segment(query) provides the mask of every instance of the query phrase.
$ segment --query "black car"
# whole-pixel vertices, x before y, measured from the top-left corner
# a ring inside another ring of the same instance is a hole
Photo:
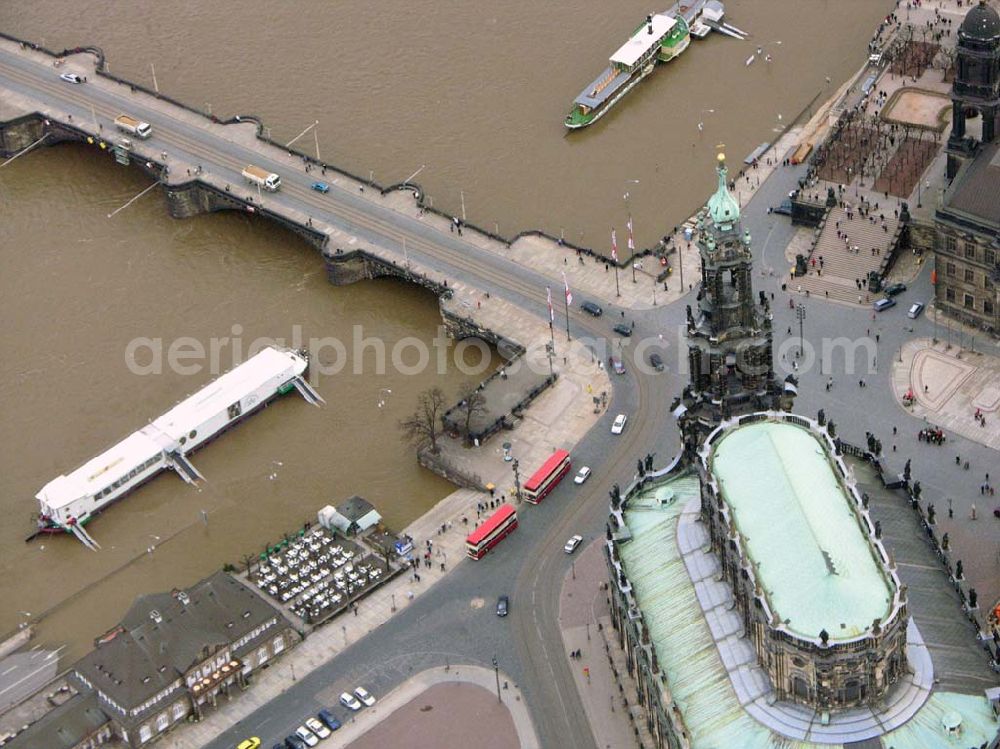
[[[907,289],[906,285],[902,283],[895,283],[886,287],[884,291],[887,296],[895,296],[903,292]]]
[[[625,337],[630,337],[632,334],[632,327],[624,323],[618,323],[613,326],[613,331]]]
[[[792,213],[792,205],[791,200],[786,199],[781,202],[778,207],[773,207],[771,210],[772,213],[782,215],[786,215],[790,216]]]
[[[497,617],[503,617],[507,616],[509,609],[509,599],[507,595],[501,595],[498,599],[496,611]]]
[[[285,744],[288,749],[308,749],[306,743],[296,735],[290,735],[285,738]]]
[[[662,357],[657,353],[654,352],[649,355],[648,359],[650,366],[652,366],[654,370],[658,371],[663,371],[664,365]]]
[[[582,310],[595,317],[600,317],[603,313],[602,308],[597,304],[591,301],[583,301],[580,306]]]
[[[327,709],[325,708],[318,711],[317,716],[320,721],[325,724],[328,729],[332,731],[335,731],[341,728],[341,722]]]

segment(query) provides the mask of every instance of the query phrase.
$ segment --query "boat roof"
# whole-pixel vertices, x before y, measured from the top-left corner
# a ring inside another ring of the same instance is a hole
[[[623,45],[611,56],[610,63],[630,67],[638,61],[652,48],[660,44],[662,37],[670,31],[677,22],[673,17],[660,13],[652,16],[652,33],[647,32],[650,24],[645,24]]]
[[[272,378],[293,371],[296,376],[306,369],[306,360],[294,351],[272,347],[267,347],[246,361],[220,377],[183,401],[151,423],[171,438],[177,440],[200,427],[207,419],[226,410],[230,406],[251,393]]]
[[[287,373],[301,374],[307,368],[305,358],[290,350],[268,347],[180,403],[155,421],[131,434],[69,474],[57,477],[44,486],[35,498],[55,510],[83,497],[93,496],[147,461],[165,452],[177,448],[180,438],[197,429],[207,420],[254,391],[270,378]]]
[[[629,73],[625,72],[615,73],[615,69],[608,67],[583,90],[574,101],[574,104],[584,105],[591,108],[595,108],[601,105],[621,87],[629,79]],[[601,85],[613,74],[614,78],[601,89]]]
[[[813,639],[825,628],[833,640],[853,638],[868,630],[876,618],[884,619],[892,604],[892,591],[850,504],[851,500],[840,484],[822,445],[808,430],[789,423],[759,422],[731,429],[714,445],[710,468],[719,484],[762,583],[780,620],[792,631]]]

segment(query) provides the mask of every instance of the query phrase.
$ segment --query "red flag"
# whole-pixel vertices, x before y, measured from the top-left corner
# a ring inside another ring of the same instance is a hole
[[[612,244],[611,256],[613,261],[616,263],[618,262],[618,256],[616,234],[616,229],[612,228],[611,238]]]
[[[565,271],[562,274],[564,282],[565,294],[566,301],[567,305],[572,304],[572,295],[566,279]]]
[[[554,311],[552,301],[551,288],[546,286],[547,296],[547,302],[548,310],[550,318],[550,323],[554,322]]]
[[[627,223],[628,233],[628,247],[630,252],[634,253],[635,248],[634,241],[632,219],[631,215],[629,215]]]

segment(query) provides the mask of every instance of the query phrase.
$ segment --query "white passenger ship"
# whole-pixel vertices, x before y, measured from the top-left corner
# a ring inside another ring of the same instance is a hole
[[[306,353],[272,346],[263,350],[178,404],[153,422],[140,429],[68,475],[62,475],[49,482],[36,496],[39,503],[38,533],[69,532],[92,549],[99,546],[82,527],[99,512],[164,469],[173,469],[186,481],[192,484],[203,478],[186,455],[274,398],[295,389],[310,403],[318,406],[323,400],[302,377],[309,364]]]

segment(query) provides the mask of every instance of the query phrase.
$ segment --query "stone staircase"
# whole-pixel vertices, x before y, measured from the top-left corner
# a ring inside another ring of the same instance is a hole
[[[899,223],[897,218],[887,216],[885,230],[877,216],[874,222],[853,212],[853,219],[848,220],[846,210],[835,206],[829,212],[818,239],[808,259],[809,266],[807,275],[790,279],[789,289],[857,305],[860,293],[863,306],[876,298],[865,290],[859,292],[854,279],[861,279],[865,285],[869,271],[879,271],[895,240]],[[850,241],[850,251],[843,239],[838,238],[838,221],[841,231],[845,231]],[[819,259],[822,255],[824,261],[821,276]],[[871,248],[878,248],[879,254],[873,256]],[[856,245],[859,249],[856,255],[853,250]],[[812,265],[813,258],[817,264]]]

